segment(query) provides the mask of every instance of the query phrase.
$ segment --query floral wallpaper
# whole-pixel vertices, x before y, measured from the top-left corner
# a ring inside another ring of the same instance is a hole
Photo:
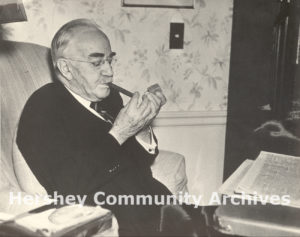
[[[117,52],[118,60],[114,68],[115,74],[114,79],[116,83],[130,90],[143,92],[150,84],[159,83],[163,89],[168,99],[168,103],[164,107],[164,111],[194,111],[227,110],[227,100],[229,68],[233,0],[195,0],[195,9],[142,8],[122,7],[121,0],[23,0],[28,18],[28,22],[13,23],[4,25],[2,31],[6,33],[7,38],[13,40],[31,42],[49,46],[53,36],[59,27],[68,21],[77,18],[93,18],[111,40],[112,49]],[[169,50],[169,34],[170,24],[174,21],[180,21],[185,23],[184,38],[184,50]]]

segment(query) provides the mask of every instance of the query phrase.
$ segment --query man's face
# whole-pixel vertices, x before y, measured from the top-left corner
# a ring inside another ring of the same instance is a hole
[[[69,82],[70,89],[84,98],[90,101],[99,101],[107,97],[110,93],[110,89],[107,83],[112,82],[113,74],[111,63],[114,53],[112,53],[109,41],[103,33],[97,29],[89,28],[88,30],[83,30],[72,39],[64,53],[64,55],[69,64],[70,70],[72,74],[72,78]]]

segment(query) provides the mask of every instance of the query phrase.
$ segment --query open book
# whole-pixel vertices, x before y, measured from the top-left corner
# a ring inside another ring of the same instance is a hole
[[[269,200],[264,197],[279,197],[277,198],[287,197],[289,202],[285,205],[296,207],[300,207],[300,157],[297,157],[279,154],[262,151],[255,161],[246,160],[222,186],[219,191],[220,193],[238,197],[242,194],[246,194],[252,196],[253,198],[258,196],[262,198],[262,200]]]

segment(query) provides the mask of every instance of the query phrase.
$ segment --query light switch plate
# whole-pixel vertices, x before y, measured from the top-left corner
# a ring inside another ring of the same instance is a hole
[[[170,49],[183,49],[184,41],[184,23],[172,23],[174,22],[170,23]]]

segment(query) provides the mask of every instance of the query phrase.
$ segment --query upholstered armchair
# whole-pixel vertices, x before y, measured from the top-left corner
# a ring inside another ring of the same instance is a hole
[[[49,49],[45,47],[33,44],[18,42],[0,41],[0,67],[1,89],[1,140],[0,203],[0,212],[15,214],[21,213],[34,207],[23,205],[13,205],[9,204],[9,192],[13,191],[17,192],[21,191],[25,194],[45,194],[46,192],[35,177],[26,163],[15,142],[15,135],[20,114],[24,105],[31,94],[38,88],[51,81],[52,76]],[[185,172],[185,161],[182,155],[168,151],[161,150],[156,160],[152,167],[153,175],[170,189],[174,194],[187,191],[187,180]]]

